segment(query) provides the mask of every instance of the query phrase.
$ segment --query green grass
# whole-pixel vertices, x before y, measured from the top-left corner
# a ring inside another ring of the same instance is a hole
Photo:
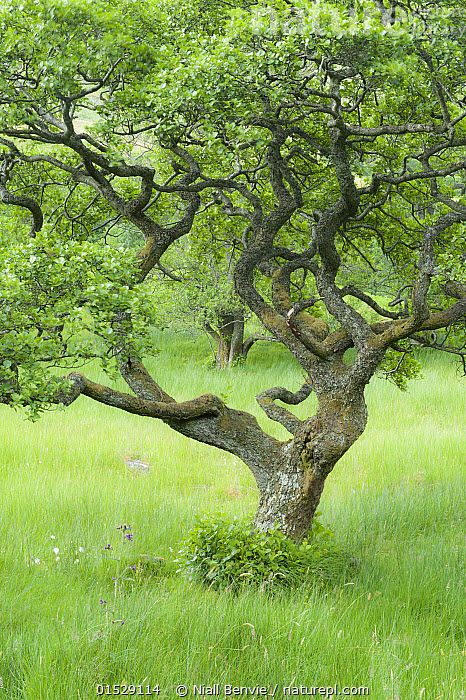
[[[338,544],[358,560],[357,569],[324,587],[307,583],[293,592],[269,596],[249,591],[238,596],[209,592],[180,578],[168,564],[158,576],[123,585],[111,579],[144,552],[170,559],[197,513],[221,511],[235,517],[253,511],[257,497],[252,477],[239,459],[187,440],[155,421],[131,416],[81,399],[66,411],[56,411],[32,425],[5,407],[0,412],[0,489],[2,495],[0,553],[1,595],[0,698],[54,699],[95,698],[97,683],[159,683],[162,698],[174,698],[176,684],[311,685],[370,686],[373,700],[458,700],[463,697],[464,642],[462,638],[462,516],[465,512],[462,475],[466,452],[466,403],[464,386],[451,363],[430,357],[422,380],[412,382],[406,395],[382,380],[374,380],[367,392],[370,415],[367,431],[331,474],[322,502],[323,521],[334,530]],[[256,412],[261,422],[282,437],[281,429],[260,416],[253,398],[261,389],[278,383],[293,388],[299,386],[299,371],[280,347],[255,347],[246,366],[221,374],[205,366],[205,342],[178,336],[153,362],[153,370],[179,399],[211,390],[228,396],[228,404]],[[125,465],[124,456],[145,459],[152,467],[148,474],[132,474]],[[131,524],[135,541],[122,544],[118,524]],[[312,400],[298,409],[301,416],[312,408]],[[186,360],[193,363],[186,374],[179,369]],[[58,562],[52,548],[60,548]]]

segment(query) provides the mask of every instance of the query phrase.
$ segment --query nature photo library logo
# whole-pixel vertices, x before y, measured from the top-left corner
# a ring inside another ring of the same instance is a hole
[[[466,11],[458,7],[439,6],[434,4],[421,9],[397,5],[393,8],[387,8],[383,2],[357,2],[351,9],[343,10],[329,4],[327,0],[318,0],[311,6],[302,7],[303,3],[298,2],[284,13],[264,4],[248,9],[248,20],[253,32],[260,35],[275,34],[323,37],[336,31],[342,35],[361,34],[361,30],[371,34],[380,27],[380,22],[393,32],[402,31],[409,31],[410,36],[419,40],[430,38],[434,27],[436,34],[451,40],[460,39],[466,35]]]

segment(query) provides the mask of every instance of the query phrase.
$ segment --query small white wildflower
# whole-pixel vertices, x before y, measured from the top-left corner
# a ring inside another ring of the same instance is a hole
[[[80,560],[78,558],[74,560],[74,564],[79,564]]]
[[[82,553],[85,551],[84,548],[85,547],[80,546],[78,550],[81,554]]]
[[[59,550],[60,551],[58,547],[54,547],[53,550],[54,554],[57,555],[59,554]]]
[[[57,555],[55,559],[57,563],[59,560],[60,562],[60,557],[58,556]]]
[[[33,558],[33,563],[39,565],[41,562],[39,558]]]
[[[51,540],[55,540],[56,538],[56,536],[55,535],[51,535],[50,538]]]

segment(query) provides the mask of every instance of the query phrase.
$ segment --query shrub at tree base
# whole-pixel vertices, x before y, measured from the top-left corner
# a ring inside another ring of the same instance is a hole
[[[315,518],[309,538],[298,544],[287,537],[277,527],[266,532],[254,529],[252,519],[230,521],[223,517],[204,517],[199,519],[184,541],[178,555],[179,571],[188,574],[189,578],[217,590],[223,589],[236,590],[249,586],[254,586],[266,590],[278,587],[291,588],[310,579],[326,580],[347,568],[348,560],[332,541],[333,533],[325,527]]]

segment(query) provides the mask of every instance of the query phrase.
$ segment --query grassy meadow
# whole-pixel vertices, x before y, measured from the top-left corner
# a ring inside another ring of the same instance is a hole
[[[238,459],[175,434],[162,424],[95,404],[83,397],[66,411],[54,411],[33,425],[7,408],[0,408],[0,584],[0,699],[63,700],[96,698],[96,684],[160,684],[160,697],[173,699],[177,684],[273,685],[282,685],[369,686],[372,700],[459,700],[464,697],[464,590],[462,586],[464,539],[464,468],[466,460],[466,391],[454,364],[444,358],[430,357],[421,380],[412,381],[404,394],[387,382],[376,378],[367,390],[370,417],[367,430],[329,478],[321,505],[322,521],[333,529],[338,544],[358,560],[354,570],[324,586],[308,582],[298,589],[273,595],[249,591],[238,595],[209,591],[180,577],[172,561],[182,539],[198,514],[220,512],[236,517],[252,512],[257,498],[253,478]],[[159,343],[167,348],[150,363],[165,388],[181,400],[209,390],[220,393],[230,405],[250,410],[279,437],[286,434],[260,414],[253,397],[262,389],[278,384],[296,389],[301,374],[280,346],[255,346],[246,366],[222,373],[209,368],[205,361],[209,351],[204,339],[163,335]],[[145,553],[164,558],[158,574],[122,581],[131,566]],[[140,459],[151,465],[148,474],[129,470],[124,459]],[[124,541],[118,526],[130,523],[134,539]],[[312,411],[312,398],[296,410],[302,416]]]

